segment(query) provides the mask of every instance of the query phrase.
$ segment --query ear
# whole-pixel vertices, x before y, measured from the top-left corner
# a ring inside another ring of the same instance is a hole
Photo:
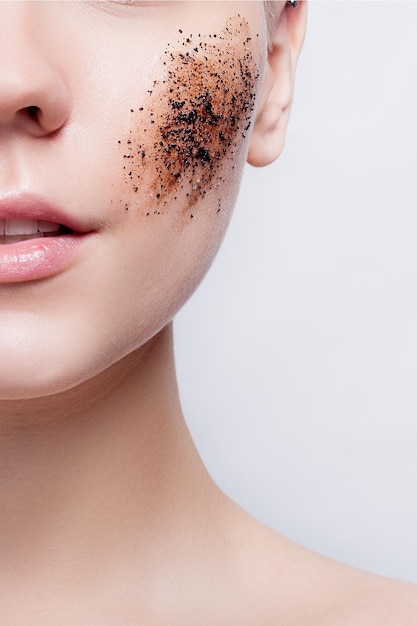
[[[247,160],[252,165],[260,167],[272,163],[279,155],[283,149],[293,94],[296,64],[304,41],[307,9],[306,2],[302,1],[296,9],[283,3],[283,7],[275,21],[273,34],[269,49],[267,63],[260,98],[249,147]]]

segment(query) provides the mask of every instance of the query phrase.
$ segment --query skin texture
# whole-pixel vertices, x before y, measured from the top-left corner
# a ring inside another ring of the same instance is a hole
[[[231,214],[247,152],[249,136],[243,137],[254,113],[255,84],[264,73],[265,29],[262,4],[248,3],[242,8],[212,3],[199,8],[192,2],[134,5],[110,2],[3,4],[2,9],[17,35],[2,38],[3,58],[11,55],[10,67],[4,73],[4,94],[22,87],[21,102],[39,100],[37,119],[15,102],[4,103],[6,121],[14,108],[20,107],[20,114],[1,128],[0,184],[3,198],[26,190],[43,196],[97,233],[83,256],[71,270],[45,281],[19,287],[2,285],[3,295],[0,326],[0,350],[7,357],[0,366],[0,398],[15,399],[63,392],[90,379],[142,345],[165,326],[203,278],[219,246]],[[175,171],[169,170],[165,148],[159,142],[173,143],[173,133],[192,129],[194,136],[191,161],[187,166],[187,142],[178,136],[174,141],[180,152]],[[187,99],[185,107],[197,109],[197,120],[186,129],[174,120],[180,110],[172,108],[169,89],[175,86],[173,96]],[[196,85],[195,76],[206,57],[220,68]],[[60,129],[43,137],[42,120],[54,126],[49,110],[54,108]],[[231,97],[241,99],[233,126],[230,117]],[[194,42],[201,52],[190,50],[179,30],[188,36],[194,31]],[[212,109],[205,112],[214,122],[201,122],[208,91]],[[54,93],[59,100],[48,108],[45,94]],[[231,93],[218,96],[215,88],[223,85]],[[191,62],[185,65],[180,55],[190,51]],[[188,94],[180,82],[195,85]],[[60,48],[51,62],[47,51]],[[220,109],[224,103],[229,111],[227,120]],[[38,81],[26,82],[32,74],[42,77]],[[204,23],[204,32],[195,32]],[[193,219],[192,228],[184,228]]]
[[[48,279],[0,287],[0,537],[0,622],[9,625],[228,625],[392,625],[417,623],[416,589],[359,573],[313,554],[256,523],[213,485],[193,445],[183,419],[175,378],[171,319],[207,271],[228,225],[245,159],[258,166],[276,159],[282,147],[291,104],[294,72],[305,29],[305,5],[295,11],[280,4],[269,54],[263,3],[241,2],[118,3],[114,2],[1,2],[0,13],[0,200],[25,192],[40,195],[93,230],[93,237],[70,267]]]

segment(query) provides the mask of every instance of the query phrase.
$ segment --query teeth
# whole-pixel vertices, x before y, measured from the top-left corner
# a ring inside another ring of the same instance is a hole
[[[59,230],[59,224],[54,223],[46,221],[41,221],[40,219],[37,224],[37,230],[40,232],[55,232]]]
[[[32,235],[6,235],[0,236],[0,244],[9,244],[28,240],[33,239],[39,238],[39,234],[34,234]]]
[[[29,235],[37,233],[38,229],[38,222],[35,220],[18,219],[14,219],[10,220],[6,219],[5,222],[5,235]]]
[[[0,236],[4,235],[8,236],[29,235],[35,235],[38,233],[47,233],[56,232],[60,229],[60,225],[56,223],[41,220],[17,219],[0,220]]]

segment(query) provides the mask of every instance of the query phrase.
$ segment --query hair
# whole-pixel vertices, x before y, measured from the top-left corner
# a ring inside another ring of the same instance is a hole
[[[272,44],[273,36],[277,17],[282,5],[282,1],[276,0],[264,0],[264,4],[266,21],[267,25],[268,43],[269,48]]]

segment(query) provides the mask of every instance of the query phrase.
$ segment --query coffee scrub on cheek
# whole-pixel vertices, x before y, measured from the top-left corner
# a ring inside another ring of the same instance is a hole
[[[161,60],[163,70],[160,78],[149,87],[147,99],[131,109],[132,127],[126,140],[120,141],[123,149],[123,168],[130,200],[124,203],[125,210],[136,209],[146,218],[162,215],[175,210],[182,224],[190,223],[197,216],[202,204],[215,215],[221,212],[225,189],[233,179],[238,180],[245,160],[247,142],[255,106],[256,91],[260,73],[257,62],[257,34],[251,34],[247,20],[238,15],[229,18],[222,31],[209,33],[187,33],[183,28],[178,28],[178,42],[167,44]]]

